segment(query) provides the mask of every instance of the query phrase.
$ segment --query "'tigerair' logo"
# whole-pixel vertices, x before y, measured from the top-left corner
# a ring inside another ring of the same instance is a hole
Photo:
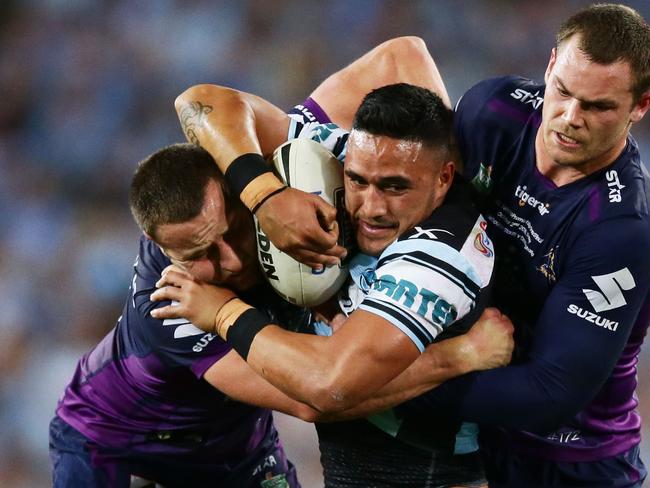
[[[402,302],[405,306],[414,311],[422,317],[444,328],[455,321],[457,317],[457,311],[454,306],[433,292],[424,288],[420,289],[413,283],[404,279],[397,280],[392,276],[387,274],[378,278],[373,284],[373,289],[384,293],[389,297],[398,302]]]
[[[520,207],[524,207],[527,204],[537,209],[540,215],[544,216],[550,212],[549,207],[551,206],[547,203],[544,203],[538,200],[526,192],[527,186],[523,186],[518,185],[515,191],[515,196],[520,199],[518,203]]]

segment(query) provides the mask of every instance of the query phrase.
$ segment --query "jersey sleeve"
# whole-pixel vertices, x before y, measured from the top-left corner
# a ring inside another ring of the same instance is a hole
[[[134,267],[135,271],[131,287],[131,297],[121,320],[128,320],[133,340],[153,353],[168,367],[188,367],[198,379],[217,361],[230,351],[231,347],[214,334],[206,333],[185,319],[155,319],[150,314],[151,310],[169,305],[171,301],[152,302],[149,297],[156,289],[155,284],[160,277],[162,271],[170,262],[152,241],[142,237],[141,242],[141,249]]]
[[[323,123],[310,121],[299,117],[292,117],[290,121],[287,140],[291,140],[297,138],[307,138],[319,143],[331,152],[341,163],[345,158],[349,133],[333,123]]]
[[[514,141],[524,126],[531,126],[531,130],[536,130],[541,115],[539,109],[543,100],[543,87],[521,77],[509,76],[481,81],[466,92],[456,104],[454,116],[454,128],[456,137],[463,159],[463,174],[479,193],[490,193],[493,179],[498,179],[507,166],[519,163],[510,159]]]
[[[402,331],[411,339],[421,352],[443,331],[469,314],[475,307],[482,291],[489,283],[493,265],[493,257],[473,246],[478,234],[484,235],[481,227],[482,217],[477,223],[462,247],[457,249],[437,239],[436,233],[445,232],[440,229],[430,229],[416,228],[411,235],[392,244],[382,253],[377,264],[370,289],[358,308],[380,316]]]
[[[401,414],[418,414],[436,410],[468,420],[522,430],[547,432],[568,421],[595,398],[621,358],[631,333],[638,338],[637,345],[641,342],[648,326],[648,316],[640,312],[648,309],[648,293],[650,289],[650,235],[646,221],[630,218],[626,223],[620,220],[603,222],[582,233],[572,247],[566,271],[559,279],[544,305],[535,327],[535,337],[528,359],[521,364],[467,375],[447,382],[438,388],[401,406]],[[630,352],[630,361],[636,353]]]

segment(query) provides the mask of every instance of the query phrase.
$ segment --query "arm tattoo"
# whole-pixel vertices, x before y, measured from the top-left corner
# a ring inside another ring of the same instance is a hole
[[[213,107],[209,105],[205,105],[198,101],[193,101],[184,107],[179,114],[182,129],[188,140],[193,144],[200,145],[199,140],[196,134],[195,129],[203,123],[204,116],[212,112]]]

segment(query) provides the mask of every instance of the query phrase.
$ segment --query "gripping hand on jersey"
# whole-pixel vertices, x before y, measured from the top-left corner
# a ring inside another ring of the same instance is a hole
[[[462,351],[469,371],[482,370],[505,366],[510,362],[514,346],[513,334],[514,326],[508,317],[495,308],[486,308],[479,319],[464,336],[467,341]]]
[[[339,234],[335,208],[316,195],[309,194],[296,189],[289,188],[269,198],[257,209],[256,214],[262,229],[273,243],[281,250],[297,260],[315,269],[320,269],[324,266],[338,265],[347,253],[346,249],[337,243]]]
[[[158,289],[150,297],[152,301],[158,301],[171,300],[179,303],[175,305],[169,305],[151,310],[151,315],[156,319],[179,318],[185,318],[197,327],[207,332],[215,332],[215,318],[225,303],[236,297],[235,293],[228,289],[219,287],[197,280],[189,273],[174,265],[170,265],[163,271],[162,276],[156,284]]]

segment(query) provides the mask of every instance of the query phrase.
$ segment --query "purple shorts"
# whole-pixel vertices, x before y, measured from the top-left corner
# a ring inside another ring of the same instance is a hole
[[[245,488],[300,488],[294,466],[286,457],[275,430],[260,445],[249,457],[227,472],[216,462],[212,465],[193,464],[169,457],[148,457],[101,447],[92,442],[57,416],[50,422],[50,455],[53,471],[53,488],[73,487],[98,488],[155,487],[157,483],[167,488],[176,487],[229,486]]]

